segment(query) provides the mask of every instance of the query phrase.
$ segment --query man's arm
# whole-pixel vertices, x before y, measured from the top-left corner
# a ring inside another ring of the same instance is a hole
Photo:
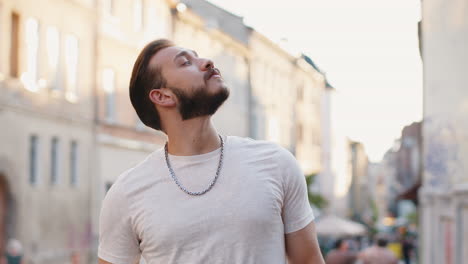
[[[110,262],[108,262],[100,258],[98,258],[98,264],[113,264]],[[139,258],[136,262],[135,260],[135,263],[128,263],[131,264],[136,264],[140,262],[140,260]]]
[[[106,261],[100,258],[98,258],[98,264],[113,264],[111,263]]]
[[[324,260],[320,251],[319,245],[317,240],[314,221],[309,224],[300,230],[285,235],[286,247],[286,252],[288,259],[288,264],[325,264]]]

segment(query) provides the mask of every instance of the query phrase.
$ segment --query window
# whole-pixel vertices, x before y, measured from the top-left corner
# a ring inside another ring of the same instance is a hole
[[[58,138],[54,137],[53,139],[52,137],[51,148],[51,184],[54,185],[58,183],[59,169],[59,142]]]
[[[106,14],[113,16],[115,15],[115,4],[113,0],[104,0],[103,3],[103,9]]]
[[[60,54],[60,38],[58,29],[55,27],[49,27],[47,30],[47,46],[48,62],[50,74],[49,76],[50,80],[50,88],[54,90],[60,89],[58,76],[59,68],[58,69]]]
[[[301,84],[298,88],[297,94],[297,98],[299,102],[302,102],[304,99],[304,84]]]
[[[38,137],[35,135],[31,135],[30,138],[29,160],[29,181],[31,185],[36,185],[38,181]]]
[[[37,91],[38,87],[37,85],[38,73],[38,59],[39,37],[39,24],[37,19],[32,18],[28,18],[26,22],[25,34],[26,46],[26,60],[27,70],[21,77],[22,81],[27,89],[33,91]]]
[[[303,140],[303,126],[302,124],[298,124],[297,127],[297,140],[298,142],[302,142]]]
[[[16,13],[12,13],[11,18],[11,26],[10,47],[10,73],[11,77],[18,78],[19,76],[19,70],[18,66],[19,54],[19,15]]]
[[[134,30],[136,31],[140,31],[143,27],[143,1],[141,0],[134,0],[134,15],[133,13],[134,19]]]
[[[105,117],[106,121],[111,122],[111,123],[115,121],[115,74],[113,70],[108,68],[103,70],[103,87],[105,95]]]
[[[72,141],[70,147],[70,182],[72,186],[76,186],[78,182],[78,170],[77,172],[78,166],[78,145],[76,141]]]
[[[77,85],[78,63],[79,50],[78,43],[78,39],[73,35],[67,35],[65,39],[65,52],[66,74],[66,80],[67,98],[71,101],[75,101],[77,96]]]

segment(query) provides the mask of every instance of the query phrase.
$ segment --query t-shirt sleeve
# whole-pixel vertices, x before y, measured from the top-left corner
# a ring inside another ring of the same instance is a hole
[[[283,181],[283,206],[282,215],[284,226],[284,230],[285,234],[297,231],[303,228],[307,225],[314,219],[314,215],[308,199],[308,192],[305,177],[296,159],[289,151],[282,149],[280,152],[279,162],[282,167],[281,169],[282,173],[281,177]]]
[[[99,223],[99,238],[98,257],[108,262],[115,264],[124,264],[135,263],[140,256],[140,252],[138,240],[136,233],[133,230],[129,209],[128,201],[123,193],[118,186],[113,185],[106,195],[101,209]]]

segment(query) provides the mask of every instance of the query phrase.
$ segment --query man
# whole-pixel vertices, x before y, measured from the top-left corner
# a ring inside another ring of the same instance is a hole
[[[175,46],[172,42],[162,39],[149,43],[142,51],[135,62],[130,83],[130,99],[139,117],[145,125],[164,132],[169,137],[165,147],[155,151],[135,167],[121,174],[105,197],[100,217],[100,243],[98,253],[100,263],[128,264],[137,261],[141,255],[149,263],[285,263],[287,257],[290,264],[301,263],[324,263],[319,249],[313,222],[314,217],[308,202],[305,179],[294,158],[289,152],[271,143],[218,134],[210,118],[228,97],[229,91],[219,71],[209,59],[199,58],[196,52]]]
[[[359,258],[363,264],[398,264],[398,260],[396,256],[395,256],[393,252],[386,248],[388,243],[387,239],[383,235],[378,235],[376,240],[376,244],[364,250],[359,254]]]
[[[357,258],[356,254],[353,253],[349,251],[349,246],[348,241],[340,239],[335,242],[335,249],[333,250],[327,255],[325,260],[326,264],[353,264]]]

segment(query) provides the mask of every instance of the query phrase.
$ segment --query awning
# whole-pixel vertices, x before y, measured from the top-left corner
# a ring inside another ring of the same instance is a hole
[[[420,187],[422,186],[421,181],[418,181],[410,188],[401,193],[397,196],[397,200],[412,200],[417,206],[418,202],[418,192]]]
[[[331,236],[335,237],[350,236],[364,235],[368,232],[365,226],[359,223],[343,218],[339,217],[335,215],[323,215],[316,220],[315,223],[317,234],[321,236]]]

